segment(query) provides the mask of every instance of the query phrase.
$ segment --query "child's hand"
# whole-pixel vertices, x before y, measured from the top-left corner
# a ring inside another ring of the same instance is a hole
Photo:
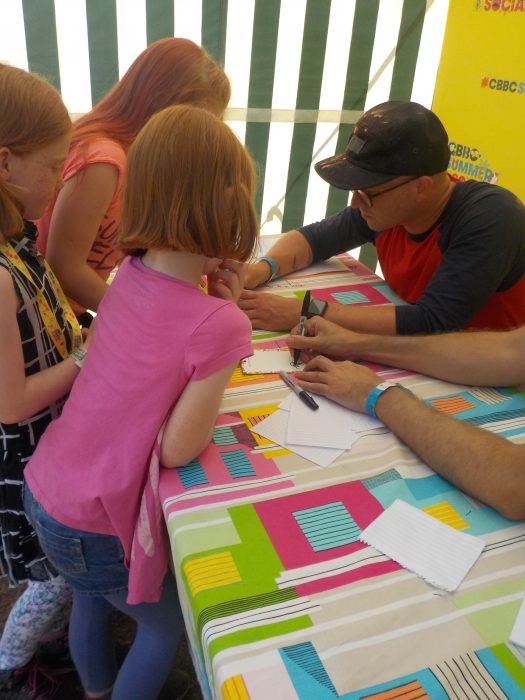
[[[243,289],[244,283],[244,267],[241,262],[230,259],[225,259],[219,266],[215,272],[207,275],[208,285],[208,294],[230,301],[237,302]]]

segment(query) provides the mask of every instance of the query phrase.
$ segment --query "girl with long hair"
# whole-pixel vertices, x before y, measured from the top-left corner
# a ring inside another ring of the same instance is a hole
[[[120,207],[127,153],[139,131],[152,115],[164,108],[176,104],[190,104],[202,107],[221,117],[230,98],[230,84],[224,72],[200,46],[185,38],[166,38],[154,42],[137,57],[125,74],[93,109],[74,123],[71,148],[63,169],[64,186],[38,225],[39,233],[38,246],[54,270],[83,325],[89,325],[91,318],[86,309],[96,311],[107,288],[106,280],[123,256],[116,246],[120,217]]]

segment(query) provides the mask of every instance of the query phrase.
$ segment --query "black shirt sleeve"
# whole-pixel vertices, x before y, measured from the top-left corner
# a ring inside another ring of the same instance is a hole
[[[442,254],[442,262],[416,304],[396,307],[397,334],[428,333],[461,329],[468,323],[496,291],[504,291],[514,285],[525,272],[525,208],[516,196],[506,189],[493,185],[471,182],[456,184],[456,202],[451,199],[439,224],[441,231],[439,244]],[[460,184],[471,185],[462,189]]]
[[[348,207],[336,214],[321,221],[298,228],[308,242],[313,254],[313,262],[321,261],[359,246],[367,242],[373,242],[377,234],[369,228],[360,213],[359,209]]]

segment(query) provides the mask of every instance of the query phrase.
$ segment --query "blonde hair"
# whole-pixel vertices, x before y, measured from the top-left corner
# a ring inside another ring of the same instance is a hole
[[[255,177],[253,165],[249,155],[230,128],[214,115],[202,108],[186,105],[178,105],[165,109],[153,116],[137,137],[129,151],[126,180],[121,211],[121,223],[119,231],[119,247],[131,254],[150,248],[164,248],[222,258],[229,257],[244,261],[250,257],[257,239],[258,224],[253,204]]]
[[[30,153],[43,147],[71,131],[71,121],[67,110],[59,94],[51,84],[36,74],[0,63],[0,93],[2,100],[0,111],[0,147],[6,147],[16,154],[21,155]],[[0,180],[0,232],[6,240],[20,234],[23,229],[23,205],[16,197],[11,188]]]

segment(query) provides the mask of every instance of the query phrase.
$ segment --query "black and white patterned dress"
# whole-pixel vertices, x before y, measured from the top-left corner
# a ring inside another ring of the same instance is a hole
[[[0,575],[8,575],[10,586],[29,580],[46,580],[57,574],[40,548],[35,532],[24,514],[22,500],[23,471],[47,425],[59,415],[66,396],[31,417],[16,424],[0,424]],[[26,377],[61,362],[62,358],[46,328],[38,308],[35,289],[25,276],[0,251],[0,265],[9,270],[21,305],[17,315],[18,324],[22,340]],[[23,236],[17,240],[11,238],[10,243],[27,267],[34,281],[43,292],[66,338],[67,350],[71,351],[72,339],[71,329],[64,316],[63,310],[51,279],[42,263],[42,257],[37,253],[36,243],[37,229],[32,223],[26,222]]]

